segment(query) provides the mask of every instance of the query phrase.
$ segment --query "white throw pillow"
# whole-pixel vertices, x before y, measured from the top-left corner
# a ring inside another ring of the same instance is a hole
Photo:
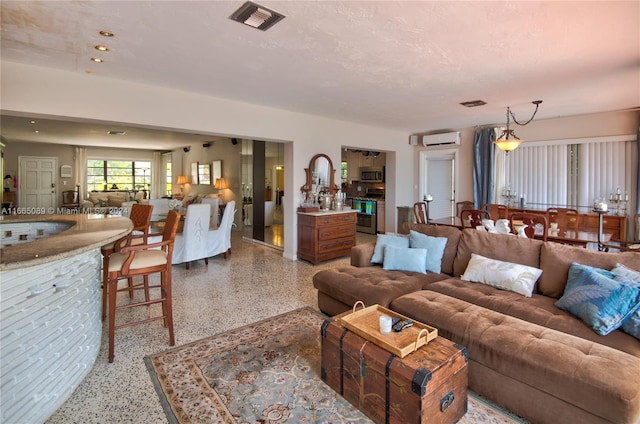
[[[536,282],[542,273],[542,270],[530,266],[491,259],[473,253],[464,274],[460,278],[465,281],[480,283],[489,285],[497,288],[514,292],[523,295],[527,297],[531,297]]]

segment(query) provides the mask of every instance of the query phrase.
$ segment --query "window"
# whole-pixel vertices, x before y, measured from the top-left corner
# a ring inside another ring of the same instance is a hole
[[[165,194],[171,196],[172,194],[172,179],[173,175],[172,170],[172,153],[163,153],[162,156],[162,164],[165,171],[165,179],[164,183],[165,187]]]
[[[106,160],[99,160],[89,159],[87,162],[87,187],[88,191],[118,190],[149,190],[151,177],[151,162],[146,161]]]
[[[637,159],[638,155],[635,141],[628,136],[602,138],[597,140],[585,139],[523,145],[508,154],[505,160],[505,185],[518,193],[515,202],[519,200],[520,194],[525,196],[527,206],[540,209],[556,206],[572,207],[584,211],[590,211],[595,199],[604,197],[606,201],[619,187],[624,198],[626,193],[635,193],[635,181],[638,165]]]

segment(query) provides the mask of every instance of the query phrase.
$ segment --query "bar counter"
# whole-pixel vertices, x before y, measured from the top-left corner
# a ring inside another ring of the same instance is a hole
[[[101,306],[101,258],[100,247],[129,233],[134,228],[130,219],[116,216],[72,214],[66,215],[16,215],[0,217],[0,235],[2,243],[0,250],[0,384],[2,389],[0,422],[23,423],[40,423],[45,421],[73,392],[91,369],[99,353],[102,333]]]

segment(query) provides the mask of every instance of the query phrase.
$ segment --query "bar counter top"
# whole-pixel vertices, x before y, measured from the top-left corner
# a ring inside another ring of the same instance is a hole
[[[0,216],[0,228],[2,243],[0,250],[0,271],[28,267],[43,264],[65,258],[94,249],[116,240],[130,232],[134,226],[129,218],[114,215],[92,214],[69,214],[67,215],[8,215]],[[10,245],[5,245],[5,238],[7,229],[21,223],[37,223],[37,222],[66,224],[71,226],[59,233],[39,238],[29,239]]]

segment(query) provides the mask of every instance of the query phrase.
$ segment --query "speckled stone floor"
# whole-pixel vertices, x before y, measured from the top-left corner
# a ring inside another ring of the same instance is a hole
[[[302,261],[292,261],[283,258],[281,251],[242,240],[240,231],[234,230],[232,234],[232,253],[227,261],[221,256],[210,259],[207,267],[202,260],[191,263],[191,270],[186,270],[184,264],[173,266],[173,302],[176,345],[184,344],[304,306],[310,306],[317,309],[316,292],[312,284],[312,277],[317,271],[349,263],[347,257],[315,265]],[[167,331],[159,321],[122,329],[116,332],[115,359],[110,365],[107,359],[107,325],[103,326],[102,348],[93,369],[71,396],[46,423],[163,423],[167,421],[143,361],[143,356],[169,349]],[[143,313],[146,308],[135,308]]]

